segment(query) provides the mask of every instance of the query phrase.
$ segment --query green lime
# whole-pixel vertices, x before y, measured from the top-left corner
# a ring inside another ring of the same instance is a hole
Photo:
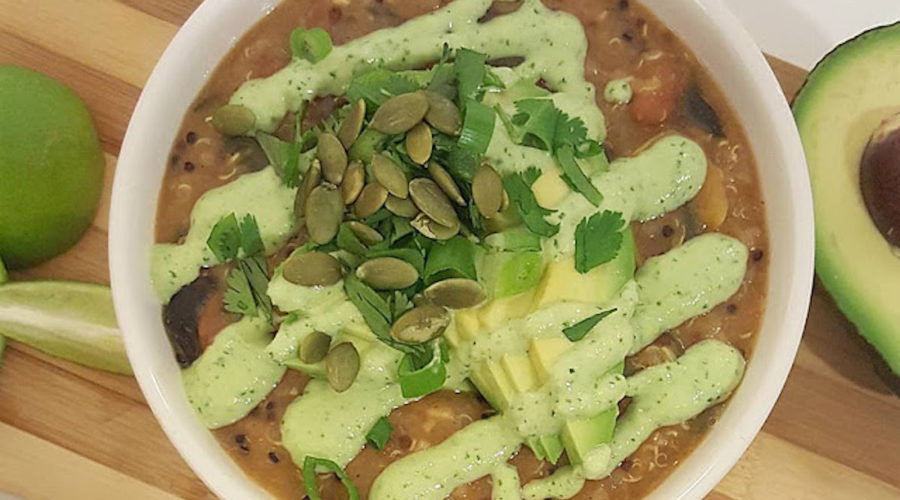
[[[0,64],[0,255],[11,269],[32,266],[62,253],[76,243],[91,223],[102,190],[104,157],[93,123],[86,107],[73,91],[50,78],[27,69]]]
[[[131,373],[116,320],[109,288],[101,285],[64,281],[32,281],[28,282],[9,282],[0,286],[0,335],[32,346],[48,354],[92,367],[120,373]]]

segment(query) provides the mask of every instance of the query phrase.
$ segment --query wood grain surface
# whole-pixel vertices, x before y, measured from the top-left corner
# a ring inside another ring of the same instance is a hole
[[[182,461],[154,419],[133,379],[87,369],[48,357],[12,341],[0,364],[0,490],[28,499],[185,498],[212,498],[212,494]],[[879,500],[900,498],[900,399],[893,397],[874,370],[871,353],[821,289],[817,287],[802,345],[787,385],[765,427],[739,463],[708,498],[712,500],[849,499]],[[110,185],[124,132],[141,88],[165,46],[201,0],[0,0],[0,62],[30,67],[63,81],[81,95],[93,114],[107,155],[106,193],[94,224],[81,242],[67,254],[28,271],[13,273],[13,279],[60,278],[108,283],[107,254],[107,222]],[[781,61],[770,59],[788,97],[794,95],[805,73]]]

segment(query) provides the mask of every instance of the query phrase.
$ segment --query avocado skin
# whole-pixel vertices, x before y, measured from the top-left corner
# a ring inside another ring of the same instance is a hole
[[[825,56],[810,73],[792,105],[806,154],[812,182],[816,221],[816,268],[818,276],[841,310],[870,344],[878,351],[895,375],[900,375],[900,308],[895,291],[900,281],[900,256],[889,245],[872,220],[859,191],[859,161],[865,144],[879,122],[900,111],[900,22],[870,30],[844,43]],[[864,135],[859,151],[848,149],[847,143],[858,140]],[[840,134],[822,134],[829,127],[837,129]],[[843,122],[836,126],[829,124],[829,120]],[[864,122],[868,128],[860,128],[859,122]]]

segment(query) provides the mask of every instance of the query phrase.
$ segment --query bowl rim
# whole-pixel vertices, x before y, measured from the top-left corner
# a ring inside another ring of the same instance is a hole
[[[140,164],[163,142],[165,152],[154,164],[163,166],[186,107],[225,53],[249,27],[274,7],[278,0],[205,0],[181,27],[164,52],[143,89],[123,141],[113,185],[109,224],[109,264],[114,304],[130,362],[139,385],[155,417],[180,455],[213,492],[223,498],[270,498],[267,493],[244,474],[194,416],[183,395],[165,389],[172,383],[174,359],[160,359],[168,348],[152,337],[160,332],[159,304],[147,300],[154,297],[149,283],[147,235],[153,233],[160,182],[149,185]],[[778,261],[787,275],[777,277],[784,285],[776,289],[785,300],[776,307],[771,303],[774,279],[771,264],[764,322],[760,330],[777,329],[782,335],[771,343],[770,361],[763,367],[753,362],[760,354],[754,351],[745,376],[720,420],[687,459],[648,496],[647,500],[698,499],[710,492],[738,460],[760,430],[780,394],[799,346],[810,298],[813,274],[813,215],[810,185],[800,140],[792,116],[775,76],[747,31],[720,0],[649,0],[642,2],[653,10],[666,9],[665,2],[697,10],[696,18],[714,22],[713,35],[723,40],[739,74],[747,78],[749,95],[769,113],[771,145],[784,169],[785,189],[791,196],[782,202],[788,210],[787,229],[792,231]],[[763,187],[770,246],[774,248],[772,206],[760,171],[758,147],[752,147],[757,157],[757,174]],[[243,27],[232,34],[223,33],[220,22],[233,17],[240,11]],[[213,40],[218,56],[198,55],[194,47],[207,45]],[[196,90],[172,103],[170,92],[181,87]],[[180,109],[181,115],[173,117],[162,114],[168,106]],[[740,120],[751,143],[757,142],[741,116]],[[767,325],[772,314],[776,315],[777,325]],[[174,122],[174,127],[160,127],[159,123]],[[157,174],[154,180],[161,181],[163,169]],[[209,452],[214,445],[219,452]]]

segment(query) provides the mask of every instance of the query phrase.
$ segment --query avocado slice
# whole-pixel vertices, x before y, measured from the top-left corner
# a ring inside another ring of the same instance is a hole
[[[900,134],[895,116],[900,112],[900,27],[900,23],[869,31],[841,45],[823,59],[810,74],[792,106],[805,151],[811,179],[816,221],[816,269],[819,277],[840,308],[866,339],[882,356],[895,374],[900,374],[900,308],[896,305],[900,292],[900,254],[896,237],[900,237],[900,158]],[[892,163],[872,161],[885,156],[881,148],[893,148]],[[872,198],[873,185],[879,187]]]

